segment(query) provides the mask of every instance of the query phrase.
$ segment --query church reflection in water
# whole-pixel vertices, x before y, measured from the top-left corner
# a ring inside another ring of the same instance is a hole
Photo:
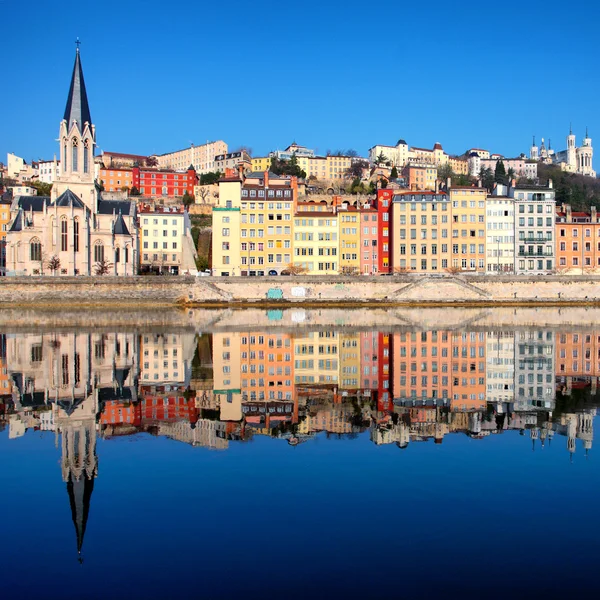
[[[7,334],[0,335],[0,428],[7,429],[8,438],[18,438],[30,430],[54,432],[61,449],[61,467],[76,530],[77,552],[81,553],[93,488],[99,472],[96,439],[147,433],[210,449],[225,450],[231,442],[245,442],[259,435],[282,439],[292,446],[306,442],[318,434],[352,438],[366,431],[375,445],[394,444],[403,450],[415,442],[441,443],[446,435],[459,433],[478,440],[514,429],[530,438],[532,447],[548,445],[558,436],[564,438],[565,451],[572,458],[578,448],[587,454],[592,447],[600,364],[600,331],[547,329],[484,330],[480,328],[472,331],[432,330],[365,331],[343,330],[241,331],[197,335],[193,332],[122,332],[60,331],[33,335]]]

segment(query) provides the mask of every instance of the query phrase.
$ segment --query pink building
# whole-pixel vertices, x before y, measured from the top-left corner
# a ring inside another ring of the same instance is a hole
[[[361,238],[360,261],[360,269],[361,273],[366,275],[377,274],[378,270],[378,238],[379,234],[378,229],[378,212],[374,204],[365,204],[360,210],[360,226]]]

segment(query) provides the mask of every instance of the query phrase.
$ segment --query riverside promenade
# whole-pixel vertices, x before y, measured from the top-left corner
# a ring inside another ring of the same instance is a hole
[[[485,307],[522,305],[535,306],[600,305],[600,276],[488,276],[466,275],[441,276],[403,275],[371,277],[349,276],[227,277],[174,277],[170,276],[134,277],[5,277],[0,280],[0,307],[27,307],[61,309],[83,306],[113,308],[117,307],[156,308],[172,306],[189,307],[259,306],[269,307],[301,304],[308,307],[331,306],[349,307],[364,306],[382,307],[405,306],[462,306]]]

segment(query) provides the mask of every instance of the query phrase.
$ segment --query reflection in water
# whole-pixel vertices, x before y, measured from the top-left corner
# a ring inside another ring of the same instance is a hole
[[[373,444],[396,444],[401,450],[413,443],[430,440],[439,445],[448,434],[462,433],[476,440],[512,429],[530,437],[532,447],[548,445],[556,435],[566,437],[566,450],[572,457],[578,444],[587,454],[592,447],[597,385],[600,374],[600,331],[580,333],[533,329],[456,331],[446,330],[379,332],[297,330],[292,333],[268,331],[228,332],[197,336],[193,333],[114,333],[70,332],[0,336],[0,427],[8,426],[8,438],[19,438],[29,429],[54,432],[62,452],[61,466],[76,530],[77,552],[81,553],[94,483],[99,472],[96,439],[146,433],[216,450],[226,450],[230,442],[244,442],[259,434],[283,439],[293,446],[307,441],[319,434],[353,437],[367,429]]]

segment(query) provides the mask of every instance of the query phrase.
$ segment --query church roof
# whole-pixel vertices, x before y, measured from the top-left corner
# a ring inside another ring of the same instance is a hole
[[[49,204],[50,202],[50,197],[46,196],[17,196],[15,200],[16,200],[16,208],[20,208],[25,211],[42,212],[44,208],[44,203]]]
[[[9,230],[9,232],[15,232],[22,231],[23,229],[23,211],[19,210]]]
[[[120,213],[115,223],[113,233],[116,235],[125,235],[129,236],[130,234],[122,215]]]
[[[129,201],[105,200],[103,199],[98,202],[98,214],[116,214],[120,213],[125,215],[134,216],[136,203]]]
[[[82,209],[86,208],[84,204],[79,197],[75,194],[69,189],[68,189],[60,195],[52,205],[60,207],[68,207],[73,206]]]
[[[92,125],[91,115],[88,103],[87,95],[81,63],[79,49],[77,49],[75,61],[64,117],[67,122],[67,128],[70,129],[75,120],[78,125],[81,132],[85,123]]]

